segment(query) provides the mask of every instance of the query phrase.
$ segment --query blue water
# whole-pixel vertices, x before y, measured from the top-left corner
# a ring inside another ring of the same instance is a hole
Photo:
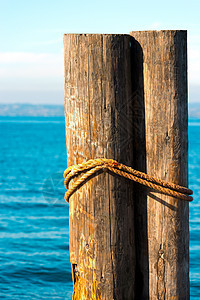
[[[71,271],[69,256],[68,205],[63,198],[64,192],[62,175],[66,165],[65,127],[63,118],[0,118],[0,163],[1,167],[0,178],[1,185],[0,202],[0,299],[71,299],[72,294]]]
[[[0,175],[0,207],[1,211],[0,220],[0,299],[14,300],[19,299],[71,299],[72,294],[71,269],[69,259],[69,253],[68,206],[63,199],[64,191],[62,174],[66,166],[65,129],[64,118],[50,118],[0,117],[0,164],[1,168]],[[189,184],[194,192],[194,201],[190,205],[190,265],[191,299],[200,299],[200,192],[199,188],[200,180],[200,134],[200,120],[190,120],[189,125]]]
[[[190,120],[189,123],[189,187],[193,190],[194,194],[194,201],[190,205],[190,224],[189,222],[190,228],[190,285],[191,299],[200,299],[200,119]]]

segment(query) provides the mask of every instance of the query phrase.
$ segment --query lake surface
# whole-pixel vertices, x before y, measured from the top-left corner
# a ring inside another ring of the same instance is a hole
[[[69,250],[68,205],[63,198],[65,191],[62,174],[67,164],[66,159],[65,130],[64,117],[53,117],[49,118],[43,117],[32,118],[28,117],[0,117],[0,163],[1,167],[0,178],[0,207],[1,211],[0,218],[0,299],[14,300],[19,299],[71,299],[72,295],[71,269],[69,259]],[[200,120],[190,120],[189,125],[189,186],[194,192],[194,200],[190,205],[190,267],[191,299],[200,299],[200,195],[200,138]]]

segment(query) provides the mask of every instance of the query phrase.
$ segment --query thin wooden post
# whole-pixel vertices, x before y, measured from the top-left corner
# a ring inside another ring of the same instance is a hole
[[[130,41],[131,37],[127,35],[67,34],[64,38],[65,74],[65,109],[67,156],[68,166],[82,162],[92,158],[102,157],[115,159],[129,166],[133,166],[133,131],[131,67]],[[105,299],[109,300],[114,299],[119,300],[134,299],[135,265],[133,183],[123,178],[117,178],[105,173],[89,181],[70,198],[70,257],[72,268],[74,291],[73,298],[78,300]]]
[[[144,32],[130,32],[134,38],[133,45],[135,52],[139,54],[137,64],[142,65],[140,79],[135,90],[135,94],[144,95],[145,119],[146,159],[146,170],[148,174],[158,177],[164,180],[187,186],[188,182],[188,143],[187,126],[188,122],[187,97],[187,31],[146,31]],[[189,299],[189,236],[188,203],[168,196],[152,192],[148,192],[147,198],[139,195],[135,202],[136,246],[137,260],[136,275],[139,279],[136,285],[136,299]],[[134,166],[140,168],[140,161],[136,161]]]

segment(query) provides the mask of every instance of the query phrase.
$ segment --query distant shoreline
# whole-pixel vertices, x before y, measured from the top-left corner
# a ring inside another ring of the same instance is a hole
[[[25,104],[21,104],[16,103],[12,104],[0,104],[0,116],[3,117],[3,116],[8,117],[63,117],[64,115],[64,105],[43,105]]]
[[[64,117],[64,103],[63,105],[59,105],[33,104],[28,104],[14,103],[12,104],[0,104],[0,117]],[[188,115],[190,119],[191,118],[200,119],[200,103],[189,103]]]

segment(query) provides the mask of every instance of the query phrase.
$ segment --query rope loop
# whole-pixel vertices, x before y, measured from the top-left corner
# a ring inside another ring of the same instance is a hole
[[[114,175],[118,175],[139,183],[150,188],[154,190],[182,200],[188,201],[192,201],[194,199],[189,195],[193,195],[193,191],[185,187],[180,186],[173,183],[166,182],[162,180],[149,175],[122,164],[112,159],[100,158],[95,159],[91,159],[87,161],[80,164],[74,165],[69,167],[65,170],[63,175],[65,179],[64,184],[67,190],[64,197],[67,202],[69,202],[69,199],[77,189],[78,189],[91,178],[103,172],[108,172]],[[73,181],[72,187],[68,188],[70,181],[75,178],[80,175],[81,175],[74,183]]]

